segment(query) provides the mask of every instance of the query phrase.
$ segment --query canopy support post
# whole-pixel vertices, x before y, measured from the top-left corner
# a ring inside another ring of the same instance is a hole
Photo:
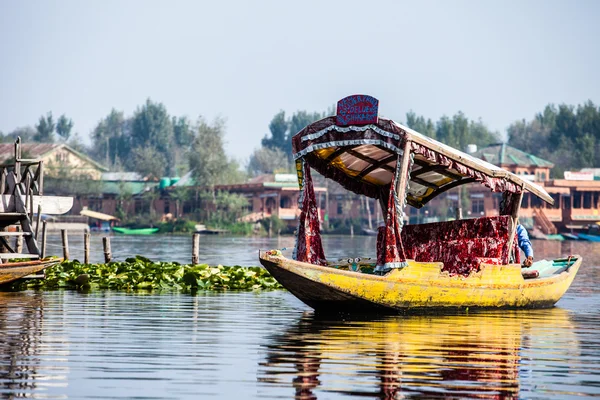
[[[518,195],[518,199],[512,210],[511,214],[512,224],[512,230],[509,237],[508,244],[508,251],[509,259],[508,261],[516,259],[515,255],[513,253],[513,245],[516,233],[517,226],[519,221],[519,217],[518,217],[524,193],[523,188]]]
[[[410,160],[411,144],[411,140],[406,140],[404,145],[400,168],[400,176],[396,190],[397,196],[401,206],[403,207],[405,205],[404,201],[406,197],[406,189],[410,171],[408,171],[409,164]],[[400,226],[404,225],[402,221]],[[400,217],[404,217],[401,214]]]

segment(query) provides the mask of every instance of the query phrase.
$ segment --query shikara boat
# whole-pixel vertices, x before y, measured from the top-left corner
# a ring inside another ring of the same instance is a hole
[[[117,227],[113,227],[112,230],[117,233],[127,235],[151,235],[157,233],[159,230],[159,228],[133,228]]]
[[[260,263],[289,291],[308,305],[318,310],[335,311],[456,309],[465,308],[541,308],[553,306],[569,288],[583,259],[577,255],[538,261],[528,268],[522,268],[515,236],[520,206],[525,191],[552,205],[554,200],[543,188],[514,174],[436,141],[396,122],[378,116],[378,101],[371,96],[356,95],[340,100],[337,106],[337,115],[312,123],[295,135],[292,140],[301,194],[301,211],[293,258],[289,259],[276,250],[259,252]],[[311,168],[355,193],[377,199],[386,218],[385,226],[379,228],[377,239],[377,261],[334,262],[326,260],[321,241],[318,209],[311,178]],[[480,184],[492,191],[503,193],[497,216],[403,226],[405,206],[420,208],[439,195],[465,184]]]
[[[18,262],[9,262],[0,264],[0,285],[12,282],[25,277],[38,274],[47,268],[55,265],[61,262],[64,259],[58,258],[46,258],[46,259]]]

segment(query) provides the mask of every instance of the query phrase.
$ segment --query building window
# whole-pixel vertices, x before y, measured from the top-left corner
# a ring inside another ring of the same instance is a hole
[[[500,209],[500,205],[502,198],[502,194],[497,193],[493,193],[492,195],[493,203],[493,209],[498,210]]]
[[[292,206],[292,201],[289,197],[285,196],[282,196],[280,200],[280,207],[283,208],[291,208]]]
[[[555,209],[559,209],[560,207],[560,194],[556,193],[552,193],[551,196],[554,200],[554,203],[553,208]]]
[[[532,208],[543,208],[544,202],[543,200],[536,196],[531,196],[530,199]]]
[[[150,209],[150,200],[145,199],[141,197],[136,197],[134,201],[135,212],[138,213],[149,213]]]
[[[541,174],[541,180],[545,182],[546,180],[546,174],[547,173],[543,172]]]
[[[587,209],[591,209],[592,207],[592,196],[593,192],[584,192],[583,195],[583,208]]]
[[[277,204],[275,198],[271,197],[268,197],[265,202],[265,207],[268,209],[266,210],[268,214],[272,214],[276,209]]]
[[[471,210],[472,214],[479,215],[483,215],[484,211],[484,199],[482,198],[471,198]]]
[[[574,191],[573,194],[573,208],[581,208],[582,202],[582,193],[578,191]]]
[[[343,215],[343,202],[339,201],[337,203],[337,214],[341,215],[342,213]]]
[[[165,200],[164,203],[164,214],[166,214],[170,213],[170,202],[169,200]]]
[[[530,195],[529,193],[525,193],[524,192],[522,201],[521,206],[521,208],[525,208],[523,209],[529,208]]]
[[[88,208],[93,211],[101,211],[102,209],[102,198],[89,198],[88,201]]]

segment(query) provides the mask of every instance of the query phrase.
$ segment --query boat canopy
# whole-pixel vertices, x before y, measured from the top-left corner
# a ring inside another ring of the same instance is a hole
[[[88,216],[88,217],[105,221],[109,221],[114,220],[118,221],[119,219],[116,217],[110,215],[95,211],[90,210],[86,208],[85,208],[80,211],[80,215],[84,216]]]
[[[385,199],[386,192],[394,178],[397,166],[405,149],[409,149],[410,155],[408,182],[406,200],[412,207],[420,208],[440,194],[461,185],[476,182],[484,185],[496,192],[508,192],[517,194],[523,191],[528,191],[550,204],[555,203],[553,199],[542,187],[519,176],[482,160],[443,144],[389,119],[375,116],[370,123],[340,123],[339,102],[338,115],[322,119],[307,126],[292,138],[294,159],[303,160],[322,175],[337,182],[350,191],[371,197]]]
[[[370,96],[354,95],[338,101],[336,116],[325,118],[309,125],[291,139],[301,193],[299,201],[301,211],[296,244],[293,256],[295,260],[317,265],[327,265],[321,241],[318,209],[311,178],[311,168],[353,192],[378,199],[385,219],[385,227],[378,228],[376,272],[384,273],[388,269],[405,267],[407,258],[402,237],[405,204],[420,208],[437,196],[460,185],[477,182],[503,194],[498,216],[491,220],[478,221],[490,226],[481,227],[484,242],[463,240],[467,229],[458,220],[447,226],[441,224],[425,227],[431,236],[440,230],[451,234],[453,244],[438,245],[444,241],[437,241],[431,250],[439,260],[444,256],[459,257],[463,263],[449,263],[450,273],[468,274],[479,266],[479,262],[470,263],[469,249],[475,246],[491,247],[485,240],[490,239],[497,249],[501,248],[500,258],[507,262],[512,251],[518,261],[518,251],[513,250],[515,232],[513,228],[518,221],[518,212],[524,191],[529,191],[552,205],[554,200],[543,188],[514,174],[436,141],[391,120],[378,117],[378,100]],[[502,238],[495,226],[499,224],[505,228],[506,237]],[[409,253],[414,259],[413,250],[424,246],[410,244]],[[456,251],[448,253],[450,248]]]

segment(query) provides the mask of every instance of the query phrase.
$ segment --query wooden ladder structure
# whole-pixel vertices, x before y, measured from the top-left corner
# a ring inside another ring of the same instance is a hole
[[[14,163],[0,165],[0,264],[10,259],[26,259],[39,260],[43,255],[38,243],[38,237],[40,230],[41,215],[43,188],[44,166],[42,160],[23,159],[21,152],[21,139],[17,138],[14,147]],[[26,245],[27,253],[21,250],[23,239]],[[38,213],[34,231],[34,211]],[[11,245],[11,238],[16,238],[15,243]],[[34,210],[34,202],[37,203],[38,209]]]
[[[540,227],[541,231],[546,235],[553,234],[557,234],[557,229],[555,226],[548,218],[541,208],[538,207],[533,210],[533,214],[534,224]]]

